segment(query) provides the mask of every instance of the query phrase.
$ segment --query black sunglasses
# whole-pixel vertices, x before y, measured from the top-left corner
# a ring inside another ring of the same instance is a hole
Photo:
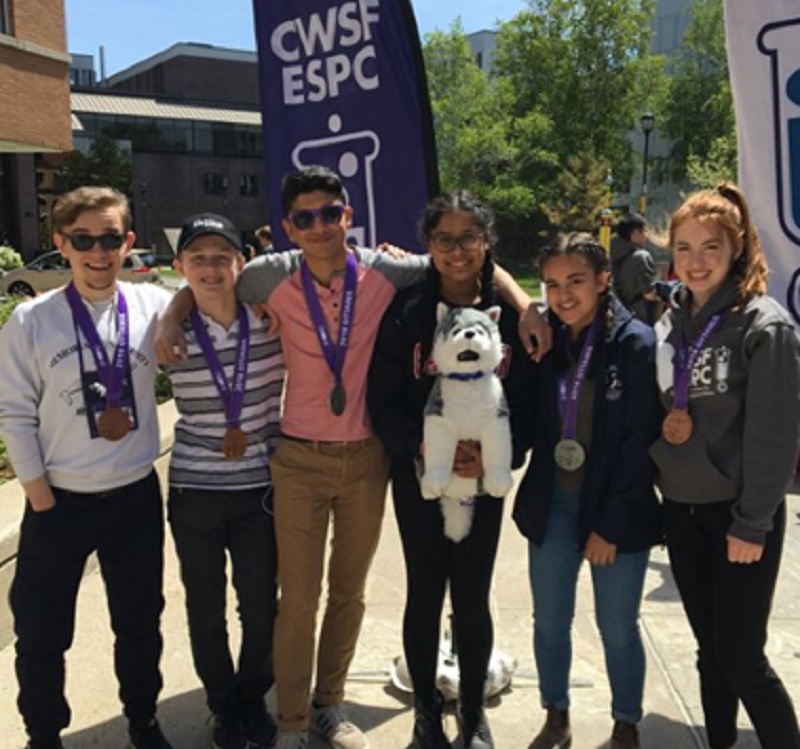
[[[109,232],[96,236],[88,233],[62,234],[72,245],[75,250],[79,252],[86,252],[92,249],[97,242],[104,251],[119,250],[125,241],[125,236],[121,234]]]
[[[323,225],[327,225],[336,224],[340,222],[345,211],[345,206],[338,203],[333,203],[324,206],[318,209],[304,209],[290,212],[287,218],[295,228],[302,231],[311,228],[316,218],[319,217]]]

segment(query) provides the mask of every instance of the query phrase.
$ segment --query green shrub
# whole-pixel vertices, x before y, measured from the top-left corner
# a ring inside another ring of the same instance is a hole
[[[20,296],[10,297],[0,302],[0,328],[3,327],[11,315],[16,306],[25,300],[25,298]]]
[[[6,245],[0,245],[0,270],[4,271],[22,267],[23,263],[20,255],[13,247]]]
[[[169,375],[163,371],[159,371],[156,376],[155,387],[156,400],[159,405],[173,398],[172,385]]]

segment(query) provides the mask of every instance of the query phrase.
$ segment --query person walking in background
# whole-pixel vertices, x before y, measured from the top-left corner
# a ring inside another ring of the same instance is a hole
[[[382,320],[369,373],[368,404],[373,426],[391,456],[394,506],[403,545],[408,590],[403,623],[404,651],[414,689],[415,714],[412,745],[418,749],[446,749],[450,746],[442,727],[443,697],[436,687],[441,615],[448,582],[453,606],[455,639],[458,655],[460,686],[459,719],[464,749],[490,749],[494,742],[483,710],[484,688],[493,642],[493,625],[488,603],[503,513],[503,500],[485,495],[475,496],[472,528],[458,544],[445,537],[440,503],[422,499],[415,462],[425,457],[422,443],[425,406],[436,376],[429,364],[439,303],[485,309],[494,304],[492,246],[496,240],[493,216],[487,207],[464,191],[437,197],[428,204],[422,220],[422,232],[432,260],[425,281],[398,293]],[[507,305],[503,305],[499,323],[507,347],[504,386],[512,418],[512,432],[518,432],[515,415],[530,411],[520,403],[529,394],[533,368],[521,346],[516,332],[518,315]],[[480,449],[465,443],[453,470],[465,479],[481,477]],[[516,467],[522,463],[523,450],[516,450]]]
[[[591,235],[579,233],[562,236],[551,246],[543,249],[540,264],[551,322],[555,330],[553,351],[539,366],[533,422],[533,453],[517,493],[513,516],[521,532],[529,541],[529,572],[534,604],[534,650],[542,705],[547,711],[546,721],[529,749],[562,749],[571,745],[569,680],[572,654],[571,635],[579,570],[584,560],[590,563],[596,611],[611,689],[613,726],[610,749],[634,749],[640,745],[637,725],[641,719],[646,660],[639,627],[640,607],[650,547],[662,540],[660,509],[653,487],[653,465],[646,451],[657,437],[661,414],[655,380],[655,340],[653,330],[640,321],[611,294],[607,254]]]
[[[154,715],[162,683],[159,665],[162,648],[160,619],[164,604],[162,589],[164,534],[160,485],[153,467],[160,448],[154,384],[157,369],[153,343],[157,316],[166,308],[171,294],[151,284],[130,284],[117,281],[125,258],[135,242],[128,199],[109,187],[81,187],[60,197],[53,208],[54,243],[71,266],[72,283],[19,305],[0,333],[0,430],[27,498],[10,597],[16,637],[16,671],[19,684],[18,706],[30,739],[27,749],[61,749],[60,732],[70,724],[71,711],[64,694],[65,655],[73,640],[77,594],[87,559],[95,551],[104,581],[114,639],[114,663],[132,749],[171,749]]]
[[[649,325],[653,325],[656,320],[659,307],[659,297],[657,291],[656,266],[650,253],[646,248],[647,236],[647,223],[643,216],[633,213],[626,213],[621,216],[616,226],[616,236],[612,238],[610,250],[614,291],[618,299],[633,312],[637,318]]]
[[[273,234],[271,226],[267,224],[265,224],[255,230],[254,234],[258,244],[257,254],[265,254],[274,251],[273,240]]]
[[[216,749],[264,749],[273,745],[278,729],[265,707],[265,696],[273,683],[272,644],[276,602],[276,558],[269,459],[277,441],[284,368],[279,339],[267,336],[261,321],[236,299],[235,284],[244,264],[243,249],[236,227],[224,216],[205,213],[187,218],[179,238],[175,267],[195,296],[196,307],[186,324],[188,358],[167,366],[179,414],[170,461],[168,514],[185,588],[190,640],[195,668],[205,688],[207,703],[214,716],[212,742]],[[230,559],[243,637],[236,666],[230,653],[226,619],[226,552]]]
[[[767,264],[744,197],[736,186],[724,182],[716,189],[692,194],[672,215],[668,233],[676,272],[683,286],[656,328],[658,343],[658,380],[667,414],[659,438],[651,449],[664,502],[666,537],[673,573],[697,644],[701,694],[710,748],[729,749],[737,742],[737,705],[742,701],[764,749],[799,749],[798,724],[792,701],[765,655],[768,623],[781,558],[786,520],[785,495],[793,477],[800,435],[800,341],[790,316],[776,301],[766,295]]]

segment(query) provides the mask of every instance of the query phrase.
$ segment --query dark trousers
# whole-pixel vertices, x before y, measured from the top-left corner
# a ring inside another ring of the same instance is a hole
[[[162,586],[164,533],[161,497],[157,476],[154,472],[141,481],[110,492],[83,494],[54,489],[57,505],[51,510],[36,514],[27,506],[22,523],[16,570],[10,593],[16,638],[16,671],[19,684],[18,706],[30,737],[35,741],[52,742],[70,722],[70,710],[64,694],[64,654],[72,645],[77,593],[88,556],[96,550],[105,586],[112,628],[115,636],[114,663],[125,715],[132,724],[144,724],[154,716],[162,681],[159,669],[162,641],[159,626],[163,605]]]
[[[774,517],[774,528],[767,536],[762,559],[754,564],[728,563],[726,535],[731,523],[731,502],[702,505],[688,505],[666,500],[664,513],[668,548],[672,569],[689,621],[698,644],[698,664],[702,701],[710,747],[732,747],[737,740],[736,719],[739,700],[743,703],[764,749],[800,749],[797,719],[789,696],[765,655],[768,622],[782,551],[786,519],[785,503],[781,504]]]
[[[435,688],[440,636],[440,623],[445,593],[449,582],[454,621],[454,638],[458,655],[461,703],[465,712],[479,710],[483,703],[484,686],[493,644],[493,625],[489,605],[489,596],[503,513],[503,500],[482,495],[477,497],[470,534],[457,544],[444,536],[442,512],[438,502],[421,498],[416,477],[411,468],[408,473],[395,472],[393,486],[394,505],[402,542],[407,576],[407,596],[403,624],[404,650],[416,697],[427,702],[432,696]]]
[[[206,691],[208,706],[216,714],[230,712],[243,702],[262,699],[273,683],[272,641],[276,604],[276,559],[271,488],[226,492],[188,489],[170,489],[168,516],[180,563],[182,580],[185,587],[190,639],[195,667]],[[229,646],[226,616],[226,552],[230,555],[233,586],[236,592],[242,633],[238,664],[235,669]]]

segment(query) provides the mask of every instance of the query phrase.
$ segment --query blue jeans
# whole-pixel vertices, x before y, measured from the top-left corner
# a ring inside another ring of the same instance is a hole
[[[579,500],[577,495],[554,487],[546,535],[541,547],[529,543],[529,572],[534,604],[534,651],[543,706],[561,709],[569,707],[569,678],[572,656],[571,629],[574,616],[577,581],[583,558],[577,539],[577,520]],[[601,634],[612,695],[611,714],[615,720],[637,723],[641,720],[645,670],[645,656],[639,628],[639,612],[649,551],[618,554],[614,563],[606,567],[591,566],[597,622]]]

